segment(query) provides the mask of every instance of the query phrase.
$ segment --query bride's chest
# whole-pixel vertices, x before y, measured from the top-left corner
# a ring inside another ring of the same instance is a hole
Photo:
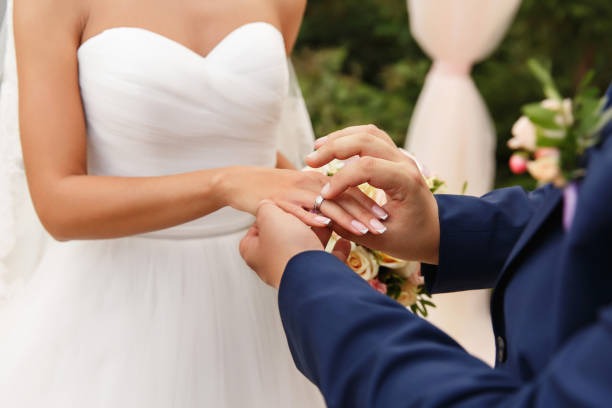
[[[130,122],[145,121],[164,128],[170,116],[172,122],[197,123],[207,127],[207,121],[221,122],[238,130],[241,124],[256,128],[277,122],[288,87],[288,68],[284,50],[282,34],[269,23],[252,23],[240,27],[229,34],[204,58],[181,44],[154,32],[138,28],[124,27],[110,29],[87,40],[78,51],[81,92],[87,120],[116,120],[121,117]]]

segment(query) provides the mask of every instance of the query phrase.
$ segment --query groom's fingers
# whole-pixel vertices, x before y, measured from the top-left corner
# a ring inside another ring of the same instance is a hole
[[[258,234],[257,226],[253,225],[242,239],[239,245],[239,250],[242,257],[249,265],[252,263],[253,254],[257,252],[256,250]]]
[[[369,157],[361,157],[361,158],[347,165],[330,180],[329,186],[323,187],[322,196],[326,199],[333,199],[346,190],[352,187],[356,187],[364,183],[368,183],[373,186],[383,190],[388,193],[394,190],[404,187],[405,180],[406,176],[410,177],[410,174],[402,174],[410,172],[412,166],[405,164],[396,164],[385,160]],[[411,170],[418,172],[418,169]]]
[[[275,202],[268,200],[263,200],[259,205],[257,209],[256,216],[256,225],[261,232],[262,230],[265,235],[265,231],[271,230],[275,230],[279,224],[283,224],[283,219],[287,214],[281,209],[277,206]]]
[[[326,247],[328,243],[332,233],[332,230],[329,228],[321,228],[313,227],[312,230],[317,236],[324,248]]]
[[[351,242],[345,239],[339,239],[335,245],[332,251],[332,255],[336,256],[341,262],[345,263],[349,256],[351,251]]]
[[[405,158],[399,149],[394,145],[390,145],[381,139],[366,133],[357,133],[352,135],[328,141],[317,150],[310,154],[306,159],[307,164],[313,168],[317,168],[325,165],[334,159],[344,160],[357,156],[367,156],[384,159],[392,161],[398,161],[405,160]]]

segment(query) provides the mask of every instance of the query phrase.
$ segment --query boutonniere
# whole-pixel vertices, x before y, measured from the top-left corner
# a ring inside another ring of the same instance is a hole
[[[510,160],[510,168],[513,173],[520,174],[527,172],[541,184],[552,182],[558,187],[563,188],[569,184],[578,181],[585,176],[586,171],[585,164],[581,159],[586,149],[598,143],[603,129],[612,119],[612,108],[606,110],[607,97],[601,97],[598,90],[590,86],[594,74],[590,71],[582,81],[573,99],[562,97],[549,70],[535,60],[529,60],[529,68],[542,85],[546,99],[542,102],[528,104],[522,107],[523,116],[517,121],[512,130],[513,138],[509,140],[508,146],[515,151]]]

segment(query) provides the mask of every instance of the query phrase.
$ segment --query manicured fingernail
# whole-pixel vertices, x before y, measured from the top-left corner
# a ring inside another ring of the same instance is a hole
[[[364,225],[358,221],[357,220],[353,220],[351,223],[352,226],[363,235],[368,233],[369,231],[369,229]]]
[[[328,138],[328,136],[325,136],[320,138],[315,141],[315,147],[319,147],[327,142]]]
[[[326,196],[329,192],[331,187],[330,183],[328,183],[322,188],[321,193],[322,196]]]
[[[318,152],[314,151],[312,152],[309,154],[308,154],[306,158],[308,159],[312,159],[312,158],[316,157],[317,153]]]
[[[376,219],[372,219],[370,222],[371,225],[378,233],[383,234],[387,229],[380,221]]]
[[[375,215],[380,219],[385,220],[388,218],[388,214],[379,206],[378,205],[374,205],[372,208],[372,211],[374,215]]]
[[[326,225],[329,225],[331,223],[331,219],[328,218],[323,216],[319,216],[315,217],[315,219],[316,221]]]

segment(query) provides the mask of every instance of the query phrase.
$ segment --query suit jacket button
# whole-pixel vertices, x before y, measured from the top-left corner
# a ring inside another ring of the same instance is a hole
[[[506,358],[506,346],[504,338],[500,336],[498,336],[496,340],[497,350],[497,358],[498,362],[502,363],[505,362]]]

